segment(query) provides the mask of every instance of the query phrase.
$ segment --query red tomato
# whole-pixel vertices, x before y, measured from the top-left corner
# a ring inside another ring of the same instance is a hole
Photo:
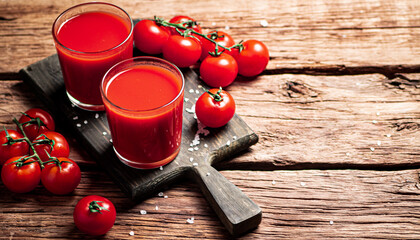
[[[68,157],[70,152],[68,143],[64,136],[57,132],[49,131],[48,131],[39,136],[32,142],[34,146],[35,150],[40,157],[42,161],[48,161],[49,159],[48,154],[52,157]],[[52,148],[51,145],[47,143],[42,143],[43,141],[48,140],[52,140]]]
[[[178,24],[182,23],[182,26],[186,27],[186,28],[194,30],[195,32],[202,33],[202,30],[200,25],[192,18],[188,16],[184,16],[178,15],[180,16],[176,16],[169,20],[170,23],[174,23]],[[179,35],[175,28],[169,27],[171,34],[175,35]],[[180,29],[178,29],[182,32],[184,32],[184,30]]]
[[[6,135],[6,130],[0,132],[0,165],[2,164],[9,159],[16,156],[20,156],[28,154],[29,150],[29,144],[25,141],[21,142],[17,142],[10,145],[3,145],[8,143],[7,134]],[[7,130],[8,135],[13,139],[19,139],[24,138],[22,134],[14,130]]]
[[[235,59],[230,55],[226,53],[223,53],[219,56],[209,56],[203,60],[200,66],[200,74],[203,81],[208,85],[212,87],[225,87],[229,85],[234,81],[237,76],[238,72],[238,66]]]
[[[180,35],[172,35],[165,44],[163,48],[163,57],[167,60],[173,63],[177,66],[181,68],[190,66],[194,64],[199,60],[201,53],[201,45],[199,41],[193,37],[184,37]]]
[[[234,45],[235,43],[232,37],[228,34],[222,31],[212,31],[206,34],[207,37],[214,40],[215,41],[220,45],[226,47],[230,47]],[[201,41],[202,45],[202,53],[200,59],[200,60],[204,60],[208,55],[209,57],[209,52],[215,52],[215,44],[212,42],[208,40],[203,38]],[[217,51],[221,52],[225,49],[219,47]]]
[[[41,169],[39,163],[33,158],[24,161],[23,163],[21,162],[11,163],[24,157],[22,156],[17,156],[11,158],[5,162],[1,172],[1,176],[3,183],[10,191],[18,193],[24,193],[29,192],[36,188],[40,181],[41,175]]]
[[[44,165],[41,174],[41,181],[44,187],[49,191],[54,194],[61,195],[69,194],[77,187],[80,182],[81,178],[81,172],[79,167],[72,159],[61,157],[57,158],[57,162],[50,162]]]
[[[95,195],[91,195],[83,198],[79,201],[75,207],[73,214],[75,224],[79,230],[88,234],[96,236],[102,235],[106,233],[111,229],[115,222],[116,216],[116,210],[114,206],[111,201],[106,198],[99,196]]]
[[[238,64],[238,68],[239,74],[243,76],[250,77],[255,76],[261,73],[266,67],[269,61],[269,52],[267,47],[261,42],[257,40],[248,40],[243,43],[243,49],[235,58]]]
[[[47,112],[41,109],[37,108],[33,108],[26,111],[24,115],[23,113],[19,120],[19,123],[23,124],[23,128],[24,131],[26,135],[31,141],[37,137],[39,135],[44,132],[49,131],[54,131],[55,129],[55,124],[54,120],[51,115]],[[31,123],[25,124],[24,125],[23,123],[31,121]]]
[[[164,45],[168,39],[170,35],[170,31],[166,27],[162,27],[158,25],[154,21],[150,20],[140,20],[135,26],[133,30],[133,34],[135,46],[141,51],[148,54],[160,54]]]
[[[236,106],[233,97],[227,92],[221,89],[215,89],[217,88],[208,90],[211,94],[207,92],[203,93],[196,102],[195,107],[195,112],[197,116],[198,120],[206,126],[213,128],[217,128],[226,125],[234,115]]]

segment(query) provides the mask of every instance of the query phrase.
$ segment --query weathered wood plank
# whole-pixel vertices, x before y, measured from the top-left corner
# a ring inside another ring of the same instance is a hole
[[[352,238],[363,239],[367,238],[380,239],[418,239],[420,235],[419,169],[389,172],[385,171],[330,170],[254,172],[246,171],[222,171],[223,175],[239,187],[259,204],[263,211],[263,220],[260,226],[239,239],[271,239],[275,238],[296,239],[348,239]],[[184,238],[227,239],[229,235],[207,204],[197,186],[188,181],[178,184],[173,189],[162,192],[166,197],[153,197],[139,204],[132,203],[125,197],[106,175],[100,172],[83,169],[82,183],[71,196],[53,196],[40,186],[31,194],[12,194],[0,184],[0,222],[0,232],[2,236],[16,239],[31,238],[69,238],[82,239],[87,237],[75,228],[72,217],[72,210],[79,199],[90,194],[100,194],[110,199],[117,207],[117,217],[116,224],[104,239],[167,239]],[[188,224],[186,220],[194,217],[194,224]],[[146,210],[147,214],[141,215],[139,210]],[[134,232],[134,236],[129,235],[130,231]]]
[[[177,14],[183,14],[192,16],[203,25],[205,30],[218,29],[228,31],[237,41],[254,38],[265,42],[269,48],[272,59],[268,66],[268,72],[295,72],[324,73],[328,72],[341,73],[367,73],[381,71],[419,72],[420,66],[417,60],[420,56],[420,30],[420,19],[416,11],[420,8],[420,1],[381,1],[377,0],[339,1],[298,1],[280,2],[275,0],[255,1],[248,0],[227,3],[221,0],[214,1],[210,4],[206,1],[191,1],[187,0],[177,1],[170,0],[160,1],[119,1],[112,2],[122,7],[134,18],[148,18],[157,15],[168,19]],[[22,0],[1,2],[0,15],[0,31],[1,41],[0,72],[15,72],[27,65],[47,57],[55,52],[50,30],[53,21],[61,12],[80,1],[61,1],[41,0],[34,5]],[[260,21],[266,21],[268,25],[263,27]]]

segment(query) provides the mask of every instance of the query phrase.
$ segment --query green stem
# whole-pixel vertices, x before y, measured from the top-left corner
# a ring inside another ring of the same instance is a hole
[[[168,22],[161,18],[159,18],[155,16],[154,21],[158,24],[167,27],[172,27],[177,29],[188,30],[188,33],[192,33],[201,37],[215,44],[215,52],[210,54],[214,56],[218,56],[224,51],[220,52],[218,51],[219,47],[224,49],[225,50],[232,51],[233,48],[237,48],[240,50],[243,48],[242,41],[241,42],[230,47],[225,47],[214,40],[217,39],[217,34],[215,39],[213,39],[214,35],[210,35],[212,36],[211,38],[207,37],[207,35],[197,32],[192,29],[183,26],[183,23],[172,23]]]
[[[45,168],[44,167],[44,165],[40,157],[36,151],[33,144],[32,143],[27,136],[24,130],[23,129],[23,124],[19,123],[19,121],[15,118],[14,117],[13,121],[17,126],[23,135],[24,137],[22,139],[27,142],[31,149],[34,154],[32,156],[33,158],[34,156],[40,165],[41,169]]]
[[[216,102],[220,102],[223,101],[223,97],[220,94],[222,90],[222,87],[219,87],[219,90],[215,93],[213,93],[201,86],[200,86],[203,90],[209,94]]]

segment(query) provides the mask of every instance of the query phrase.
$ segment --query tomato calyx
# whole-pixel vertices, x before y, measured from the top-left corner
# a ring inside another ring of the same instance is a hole
[[[219,90],[215,93],[210,92],[209,90],[204,88],[205,87],[201,87],[204,91],[210,95],[216,102],[220,102],[223,101],[223,98],[220,93],[222,92],[222,87],[219,87]]]
[[[47,127],[42,120],[38,117],[34,118],[28,115],[27,113],[21,112],[21,114],[29,118],[30,118],[30,120],[23,123],[20,123],[24,126],[31,124],[35,124],[39,127],[43,126],[46,127]]]
[[[28,161],[26,160],[33,159],[33,156],[23,156],[18,159],[14,161],[10,162],[4,165],[8,165],[15,164],[15,166],[19,168],[24,166],[27,165],[38,162],[35,160],[31,161]]]
[[[64,160],[65,161],[61,161],[56,157],[51,157],[49,153],[46,151],[47,156],[48,154],[49,160],[44,162],[43,161],[44,166],[48,164],[54,164],[59,167],[59,170],[61,173],[62,169],[62,164],[65,163],[73,164],[72,162]]]
[[[99,205],[98,203],[102,203],[102,201],[96,201],[94,200],[90,202],[88,207],[90,212],[94,213],[98,213],[102,214],[101,210],[105,210],[109,212],[110,210],[104,207]]]
[[[6,136],[7,142],[3,144],[1,145],[3,146],[8,146],[12,145],[16,143],[25,141],[25,139],[21,138],[17,139],[13,139],[6,128],[4,126],[4,130],[6,134],[5,138]]]

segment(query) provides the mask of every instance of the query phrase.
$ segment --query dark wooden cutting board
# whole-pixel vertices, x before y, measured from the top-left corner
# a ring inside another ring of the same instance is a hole
[[[211,165],[219,161],[225,160],[246,149],[258,141],[258,137],[236,113],[232,120],[224,127],[217,129],[209,129],[208,135],[200,134],[197,122],[191,110],[196,100],[203,92],[197,85],[203,84],[195,72],[190,69],[182,69],[185,79],[185,92],[183,128],[181,151],[174,161],[160,169],[148,170],[139,170],[131,168],[120,162],[113,151],[110,133],[105,112],[91,112],[82,110],[72,106],[65,93],[64,83],[57,55],[53,55],[24,68],[20,72],[25,80],[41,98],[55,115],[62,116],[64,123],[74,132],[75,136],[98,163],[104,168],[119,187],[134,201],[139,201],[152,196],[183,176],[191,176],[198,183],[206,198],[231,234],[238,235],[258,226],[261,221],[262,214],[261,209],[238,188],[225,178],[217,171]],[[194,141],[198,134],[200,142]]]

